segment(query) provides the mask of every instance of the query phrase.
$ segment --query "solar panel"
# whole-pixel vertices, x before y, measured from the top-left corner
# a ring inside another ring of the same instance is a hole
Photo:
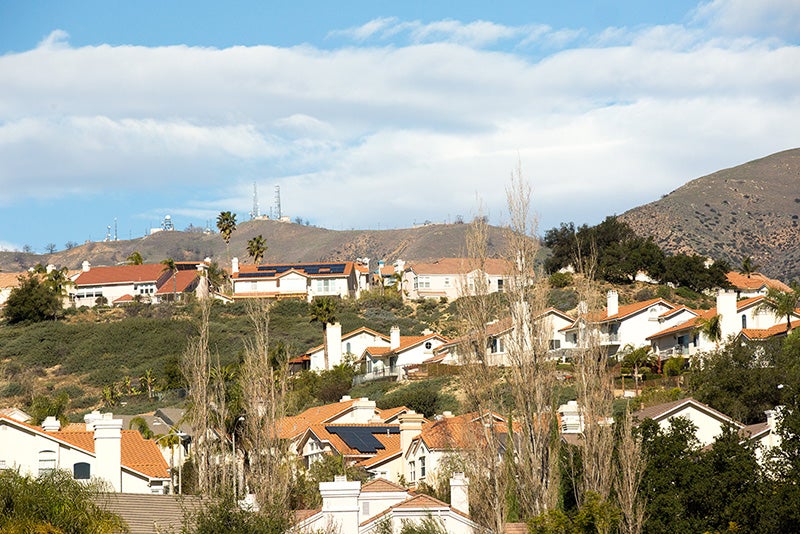
[[[377,426],[361,426],[357,427],[345,426],[326,426],[325,428],[329,433],[337,435],[344,441],[347,446],[362,453],[376,453],[378,449],[384,449],[385,447],[375,436],[375,434],[399,434],[399,427]]]

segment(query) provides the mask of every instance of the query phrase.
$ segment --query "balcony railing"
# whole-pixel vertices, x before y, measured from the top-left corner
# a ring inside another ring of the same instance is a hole
[[[353,380],[353,385],[358,385],[366,382],[378,380],[395,379],[403,373],[403,367],[395,367],[393,368],[385,368],[367,373],[356,375]]]

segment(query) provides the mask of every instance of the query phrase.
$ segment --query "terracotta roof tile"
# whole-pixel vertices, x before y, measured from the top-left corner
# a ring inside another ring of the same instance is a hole
[[[377,478],[368,482],[361,487],[361,493],[370,492],[405,492],[406,488],[383,478]]]
[[[752,273],[748,276],[737,272],[729,272],[726,276],[729,283],[737,289],[757,290],[763,287],[776,289],[780,291],[790,291],[791,288],[779,280],[769,278],[758,272]]]
[[[186,292],[194,283],[199,277],[199,273],[196,271],[187,270],[185,271],[177,271],[174,284],[171,274],[167,279],[163,281],[161,285],[156,292],[156,294],[172,294],[174,289],[179,293]]]
[[[0,288],[14,288],[19,286],[19,277],[24,276],[28,273],[26,272],[12,272],[10,273],[0,273]]]
[[[413,263],[408,268],[418,274],[427,275],[456,275],[469,273],[480,267],[475,259],[467,258],[443,258],[431,263]],[[487,274],[494,275],[504,275],[512,272],[513,265],[506,260],[493,258],[489,258],[485,260],[483,268]]]
[[[647,309],[656,304],[662,304],[670,308],[675,308],[676,306],[661,298],[657,298],[626,305],[619,306],[618,313],[610,316],[606,315],[602,321],[606,321],[624,318]]]
[[[278,428],[279,436],[284,439],[290,439],[298,436],[307,430],[311,425],[324,423],[349,410],[358,399],[348,400],[310,408],[298,415],[284,418],[278,422]]]
[[[785,335],[787,332],[787,325],[784,321],[769,328],[763,329],[742,329],[741,334],[750,340],[767,339],[772,337]],[[791,321],[791,329],[800,328],[800,321]]]
[[[168,276],[164,265],[160,264],[143,264],[141,265],[127,265],[103,267],[92,267],[89,271],[80,273],[75,281],[75,285],[78,286],[148,282],[156,283],[162,276]]]

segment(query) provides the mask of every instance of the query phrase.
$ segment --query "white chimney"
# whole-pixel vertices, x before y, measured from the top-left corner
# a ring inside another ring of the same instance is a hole
[[[407,413],[401,414],[398,418],[400,430],[400,439],[401,457],[405,455],[413,439],[420,435],[424,420],[424,415],[412,411]]]
[[[119,419],[113,419],[111,413],[106,413],[99,419],[94,421],[94,440],[95,456],[94,475],[109,482],[116,492],[121,492],[121,432],[123,421]]]
[[[723,341],[730,336],[738,333],[742,324],[738,321],[737,310],[737,294],[733,291],[719,290],[716,301],[716,308],[717,314],[721,316],[720,321],[721,333],[721,337]]]
[[[349,395],[343,395],[340,400],[339,402],[344,402],[352,400],[352,397]]]
[[[41,428],[46,432],[56,432],[60,430],[60,421],[56,417],[52,416],[47,416],[42,423]]]
[[[469,514],[469,479],[462,473],[454,473],[450,479],[451,497],[451,507],[466,514]]]
[[[326,520],[326,529],[337,529],[336,531],[344,533],[359,532],[359,513],[358,498],[360,493],[361,485],[360,481],[348,481],[346,476],[335,476],[333,482],[320,482],[319,488],[322,499],[322,513]]]
[[[239,261],[237,257],[233,257],[231,261],[231,273],[236,275],[239,271]]]
[[[342,362],[342,355],[341,324],[337,322],[337,323],[328,324],[326,328],[326,334],[328,354],[330,369]]]
[[[89,413],[84,416],[84,420],[86,425],[86,431],[90,432],[94,430],[94,422],[102,418],[103,416],[99,410],[95,410]]]
[[[88,272],[90,269],[91,265],[89,261],[88,260],[84,260],[82,263],[82,271],[84,272]]]
[[[392,326],[390,332],[390,348],[393,350],[400,346],[400,330],[399,326]]]
[[[372,401],[367,398],[358,398],[352,405],[352,410],[351,414],[352,422],[358,424],[371,422],[371,419],[376,418],[376,402]],[[382,420],[377,421],[382,423]]]
[[[607,293],[607,316],[609,317],[615,315],[619,313],[619,300],[617,291],[613,290],[609,290]]]

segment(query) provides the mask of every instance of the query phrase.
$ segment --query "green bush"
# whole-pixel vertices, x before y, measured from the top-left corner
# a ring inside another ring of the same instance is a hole
[[[445,411],[459,412],[460,405],[453,395],[442,393],[441,390],[452,380],[448,377],[431,380],[412,382],[402,386],[381,398],[377,403],[378,408],[385,409],[394,407],[405,406],[430,418],[435,414]]]
[[[25,394],[26,390],[25,386],[18,382],[11,382],[3,386],[0,390],[0,396],[5,398],[19,396]]]
[[[683,371],[685,366],[685,359],[678,357],[674,357],[676,358],[671,358],[664,363],[663,367],[663,371],[666,376],[676,376],[681,375]]]
[[[568,286],[573,283],[573,277],[571,273],[565,272],[556,272],[551,274],[549,278],[549,282],[551,287],[560,289]]]

